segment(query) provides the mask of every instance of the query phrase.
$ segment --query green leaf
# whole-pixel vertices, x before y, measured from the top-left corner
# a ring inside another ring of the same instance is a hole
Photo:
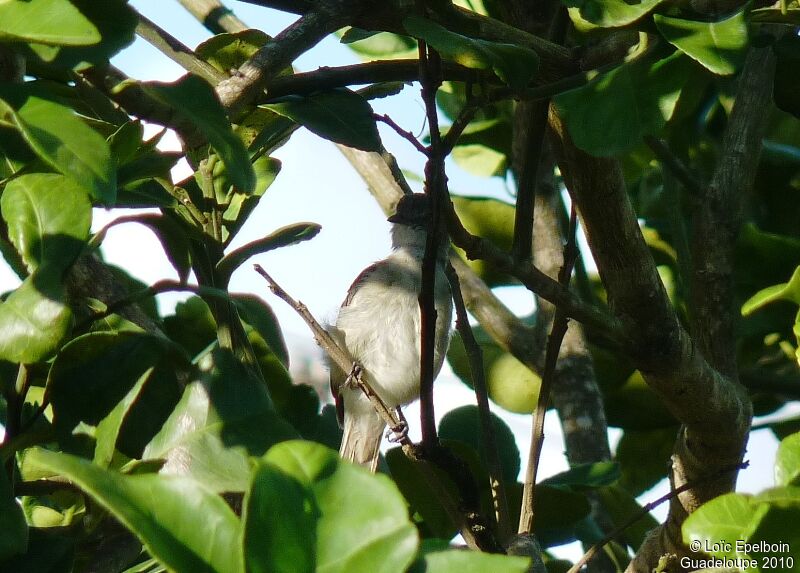
[[[256,186],[252,194],[246,194],[238,191],[234,188],[226,199],[227,205],[223,213],[223,242],[227,245],[239,231],[260,201],[266,191],[274,181],[281,169],[281,161],[270,157],[260,157],[252,164],[256,175]]]
[[[693,541],[698,541],[702,543],[702,547],[714,547],[708,553],[716,557],[736,557],[735,541],[739,539],[746,540],[768,508],[765,504],[758,505],[751,503],[750,496],[734,493],[727,493],[704,504],[694,512],[690,514],[683,524],[682,528],[683,542],[688,545]],[[727,542],[723,544],[713,545],[720,542]]]
[[[321,137],[347,146],[366,151],[378,151],[381,147],[381,143],[371,106],[363,97],[347,89],[337,89],[308,96],[290,96],[282,99],[278,102],[264,105],[259,107],[271,110],[300,124]]]
[[[103,137],[78,118],[70,108],[53,100],[53,96],[39,83],[31,82],[20,85],[0,85],[0,118],[13,124],[31,148],[44,162],[73,180],[95,199],[107,205],[113,204],[116,196],[116,182],[115,167],[108,144]]]
[[[786,300],[794,303],[800,305],[800,265],[795,270],[789,282],[775,285],[765,288],[754,295],[743,304],[741,312],[743,316],[747,316],[760,309],[770,303],[780,300]]]
[[[68,432],[80,421],[94,426],[107,416],[141,378],[145,377],[165,359],[169,350],[161,338],[142,333],[121,331],[117,332],[93,332],[75,338],[62,348],[52,365],[48,375],[47,388],[54,411],[54,420],[61,429]],[[171,383],[177,386],[177,380],[173,371]]]
[[[265,387],[228,351],[214,347],[199,358],[200,379],[188,385],[180,401],[162,427],[145,449],[143,459],[165,458],[166,462],[160,473],[189,475],[214,491],[243,491],[247,488],[251,466],[250,457],[261,455],[273,444],[296,437],[297,433],[274,411]]]
[[[405,501],[394,483],[387,476],[371,474],[362,468],[341,461],[336,452],[313,442],[289,441],[271,448],[264,460],[298,480],[313,492],[320,512],[317,528],[317,571],[327,573],[346,573],[358,571],[368,571],[376,573],[404,573],[413,560],[418,546],[417,530],[409,519]]]
[[[582,87],[559,95],[554,100],[566,123],[570,135],[577,146],[594,156],[614,156],[629,150],[639,143],[643,136],[658,133],[671,117],[691,64],[689,59],[678,52],[668,57],[654,62],[650,58],[638,59],[628,62]]]
[[[776,57],[776,66],[774,78],[774,102],[777,107],[791,114],[796,118],[800,118],[800,78],[794,73],[800,65],[800,40],[796,34],[786,34],[772,46]],[[794,10],[795,18],[800,22],[800,10]]]
[[[611,485],[617,481],[620,477],[620,471],[619,464],[615,462],[607,461],[605,462],[599,462],[579,464],[572,467],[568,470],[557,474],[548,478],[542,482],[552,486],[566,486],[574,490],[579,491],[587,489],[594,489],[605,486]]]
[[[385,459],[393,479],[409,504],[411,511],[415,513],[417,520],[422,519],[424,523],[424,529],[436,538],[445,539],[450,539],[458,533],[458,528],[449,515],[440,499],[429,486],[424,475],[416,462],[409,459],[398,446],[388,450],[385,455]],[[436,468],[432,468],[440,480],[451,488],[455,490],[456,486],[449,477]]]
[[[242,192],[251,193],[255,186],[255,175],[245,146],[232,130],[230,123],[212,87],[199,77],[188,75],[172,83],[148,82],[140,84],[143,90],[157,100],[175,109],[177,114],[193,124],[208,140],[210,144],[222,159],[232,183]]]
[[[646,382],[640,372],[636,370],[619,386],[601,388],[603,395],[609,425],[626,429],[641,430],[650,430],[662,428],[673,428],[677,426],[677,421]]]
[[[143,373],[124,397],[97,426],[95,434],[95,444],[94,463],[104,468],[110,466],[116,447],[117,440],[126,415],[140,394],[149,376],[153,372],[151,367]]]
[[[34,42],[55,45],[88,45],[98,43],[102,38],[94,25],[68,0],[39,0],[13,1],[0,2],[0,41],[5,42],[13,41]]]
[[[515,214],[514,206],[499,200],[487,197],[461,197],[453,196],[452,200],[457,214],[468,231],[491,241],[500,248],[504,250],[510,249],[513,239],[513,233]],[[516,280],[505,274],[500,273],[485,262],[480,260],[466,262],[488,285],[494,287],[514,284],[518,284]],[[463,251],[457,250],[466,261]]]
[[[341,36],[340,41],[358,54],[365,60],[382,59],[417,56],[417,43],[413,38],[388,32],[376,32],[364,30],[359,28],[351,27]]]
[[[28,543],[28,528],[22,508],[17,504],[6,471],[0,471],[0,530],[2,534],[0,538],[0,564],[13,555],[25,553]]]
[[[670,17],[656,14],[653,18],[658,30],[671,44],[715,74],[724,75],[731,75],[741,66],[748,44],[748,29],[743,12],[738,12],[728,18],[715,22],[703,22]]]
[[[199,44],[195,50],[195,55],[202,60],[210,64],[219,71],[228,74],[233,70],[237,69],[270,40],[270,36],[260,30],[254,29],[247,29],[239,32],[218,34]]]
[[[33,272],[40,267],[46,267],[54,272],[62,272],[70,266],[81,252],[88,238],[92,215],[90,202],[84,190],[71,180],[59,174],[35,173],[18,177],[7,184],[0,200],[2,215],[8,228],[9,237],[24,261],[29,272]]]
[[[408,16],[403,21],[403,26],[409,34],[424,41],[444,57],[468,68],[483,69],[490,69],[502,80],[510,86],[516,88],[525,88],[537,74],[539,62],[538,56],[533,50],[512,44],[493,42],[471,38],[448,30],[442,26],[419,16]]]
[[[229,279],[235,270],[251,257],[263,253],[279,248],[292,245],[309,240],[316,236],[321,229],[320,225],[313,223],[295,223],[281,228],[263,238],[251,242],[238,248],[224,256],[217,264],[217,273],[225,280]]]
[[[599,488],[597,494],[604,510],[613,523],[614,527],[621,527],[626,524],[630,517],[640,511],[641,507],[633,495],[618,485],[613,485]],[[621,539],[636,551],[644,541],[648,532],[660,524],[650,513],[647,513],[635,523],[625,528],[621,535]]]
[[[508,159],[506,155],[487,146],[479,144],[464,144],[455,146],[452,152],[452,156],[455,162],[462,168],[469,173],[481,177],[505,177],[508,167]]]
[[[58,277],[37,273],[30,276],[0,304],[0,359],[16,363],[33,364],[53,355],[67,335],[72,321],[71,309],[63,302],[64,294]]]
[[[316,534],[317,521],[320,517],[313,494],[310,489],[274,466],[262,462],[257,466],[244,503],[243,526],[243,545],[246,568],[249,573],[312,573],[316,571],[315,552],[317,543]]]
[[[277,317],[269,304],[257,295],[249,294],[234,294],[232,297],[243,320],[259,334],[284,367],[289,368],[289,353]]]
[[[101,39],[91,45],[81,46],[51,46],[39,44],[30,44],[32,51],[49,66],[64,69],[82,70],[92,65],[99,65],[105,63],[114,55],[133,42],[138,18],[135,12],[128,4],[128,0],[104,0],[100,3],[96,0],[69,0],[79,11],[98,31]]]
[[[28,453],[28,461],[40,467],[57,473],[69,479],[103,506],[118,520],[142,540],[148,552],[171,570],[204,573],[240,573],[244,570],[241,553],[237,550],[241,527],[238,519],[222,498],[189,479],[148,474],[127,476],[106,470],[74,456],[36,448]]]
[[[564,4],[568,7],[569,14],[578,29],[596,26],[606,28],[625,26],[634,22],[647,14],[664,0],[642,0],[638,2],[626,2],[622,0],[564,0]]]
[[[800,447],[800,433],[795,433],[782,440],[779,445],[775,462],[775,481],[777,485],[796,485],[800,484]]]
[[[626,429],[616,447],[615,458],[620,465],[622,475],[618,484],[636,497],[648,490],[665,477],[672,452],[678,429],[672,427],[638,431],[631,429]]]
[[[528,572],[530,560],[526,558],[458,550],[450,550],[427,553],[410,568],[408,573],[524,573]]]
[[[466,405],[450,411],[442,418],[439,427],[439,438],[465,442],[474,448],[480,455],[481,460],[487,469],[489,467],[484,449],[478,407],[473,405]],[[520,454],[513,434],[504,421],[490,412],[490,418],[501,463],[504,480],[512,482],[516,480],[520,469]]]

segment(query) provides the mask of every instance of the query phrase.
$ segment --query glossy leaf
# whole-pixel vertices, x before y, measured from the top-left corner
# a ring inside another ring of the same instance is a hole
[[[471,551],[449,550],[428,553],[410,568],[408,573],[483,573],[491,571],[493,573],[525,573],[529,571],[529,558],[514,557],[503,555],[495,555]]]
[[[228,74],[232,70],[237,69],[263,46],[267,43],[270,38],[266,33],[256,29],[248,29],[233,33],[220,33],[199,44],[195,50],[195,55],[210,64],[219,71]]]
[[[468,68],[483,69],[490,69],[502,80],[513,88],[525,88],[536,75],[539,63],[538,55],[530,49],[512,44],[501,43],[472,38],[453,32],[434,22],[418,16],[408,16],[403,21],[403,26],[409,34],[424,41],[444,57]]]
[[[456,146],[453,150],[452,156],[457,165],[469,173],[481,177],[488,177],[493,176],[504,177],[508,168],[508,157],[504,154],[497,151],[487,146],[479,144],[464,144]]]
[[[321,137],[347,146],[366,151],[379,151],[381,144],[372,109],[366,99],[352,91],[344,89],[337,89],[308,96],[292,96],[283,98],[278,102],[260,106],[284,116],[300,124]]]
[[[6,471],[1,471],[0,476],[0,533],[0,563],[17,554],[25,553],[28,543],[28,527],[21,507],[17,504]]]
[[[642,0],[638,2],[626,2],[622,0],[565,0],[564,3],[567,7],[571,18],[578,28],[595,27],[609,28],[625,26],[634,22],[647,14],[664,0]]]
[[[191,571],[199,573],[240,573],[244,571],[240,552],[236,550],[241,527],[238,519],[222,498],[202,487],[191,479],[150,474],[127,476],[103,469],[87,461],[67,454],[52,452],[37,448],[28,454],[28,460],[42,468],[56,472],[72,481],[143,541],[148,552],[170,569],[178,571]]]
[[[745,302],[741,309],[742,315],[747,316],[760,309],[770,303],[780,300],[786,300],[794,303],[800,306],[800,265],[794,272],[792,276],[788,282],[768,287],[758,292]]]
[[[484,464],[488,468],[485,451],[484,452],[479,414],[477,406],[468,405],[460,407],[450,411],[443,417],[439,425],[439,437],[445,439],[462,441],[473,447],[479,453]],[[519,451],[513,434],[505,422],[494,414],[490,414],[496,442],[503,472],[503,476],[506,481],[515,481],[519,473],[521,463]]]
[[[637,497],[655,485],[666,476],[668,465],[677,434],[677,429],[673,427],[660,429],[639,431],[630,429],[626,429],[616,447],[615,458],[620,465],[621,475],[619,485]]]
[[[92,216],[90,203],[84,190],[71,180],[59,174],[36,173],[20,176],[7,184],[0,200],[3,218],[6,222],[9,237],[31,273],[40,267],[47,267],[50,271],[62,272],[68,268],[81,252],[88,237]]]
[[[315,551],[317,543],[316,526],[320,516],[313,494],[309,488],[274,466],[262,462],[257,466],[244,503],[243,524],[243,545],[246,568],[249,573],[313,573],[316,569]]]
[[[253,193],[247,194],[238,191],[234,188],[232,193],[226,197],[226,207],[222,215],[223,219],[223,240],[225,244],[229,243],[242,227],[258,204],[261,198],[274,181],[281,169],[281,161],[270,157],[261,157],[253,162],[253,166],[256,176],[256,185]]]
[[[618,485],[613,485],[599,488],[596,493],[604,510],[613,523],[614,527],[622,527],[629,520],[630,516],[640,512],[641,507],[633,495]],[[636,551],[646,538],[648,532],[658,526],[658,522],[650,513],[646,513],[635,523],[624,528],[620,540],[625,542]]]
[[[367,61],[377,59],[385,59],[399,57],[417,57],[417,44],[415,39],[407,36],[386,32],[374,32],[357,28],[351,26],[341,37],[340,41]]]
[[[48,391],[53,406],[56,423],[65,431],[70,431],[79,422],[95,425],[108,415],[138,381],[161,362],[168,351],[163,340],[151,335],[124,331],[120,332],[95,332],[83,335],[72,340],[61,350],[50,368],[47,384]],[[172,384],[178,384],[173,373]]]
[[[253,256],[279,248],[288,246],[312,239],[320,232],[321,228],[317,223],[297,223],[283,227],[264,237],[246,244],[236,249],[221,259],[217,265],[217,271],[224,280],[230,278],[234,271],[246,261]]]
[[[780,442],[775,461],[775,481],[777,485],[798,485],[800,482],[800,433],[796,433],[787,437]]]
[[[404,573],[413,560],[418,544],[416,529],[409,519],[405,501],[393,482],[386,476],[371,474],[364,469],[341,461],[335,451],[311,442],[291,441],[274,446],[263,459],[290,475],[313,492],[320,514],[317,529],[317,571],[328,573],[343,573],[357,571],[368,571],[376,573]]]
[[[288,368],[289,364],[289,353],[277,317],[269,304],[257,295],[247,294],[233,294],[233,299],[243,320],[257,332],[283,365]]]
[[[704,22],[671,17],[656,14],[653,18],[658,30],[671,44],[715,74],[732,75],[742,64],[748,43],[748,31],[744,12],[738,12],[731,16],[718,22]]]
[[[746,540],[757,524],[759,520],[767,510],[766,504],[757,505],[752,503],[749,496],[735,493],[728,493],[709,501],[689,515],[682,527],[683,542],[688,544],[693,541],[700,541],[705,548],[705,541],[712,543],[723,541],[728,543],[716,546],[714,550],[707,552],[717,557],[735,557],[735,541],[739,539]]]
[[[95,199],[108,205],[113,204],[116,194],[115,164],[112,160],[108,144],[102,136],[79,119],[70,108],[52,99],[52,95],[35,81],[17,86],[0,86],[0,117],[13,124],[34,152],[47,164],[73,180]]]
[[[26,1],[8,1],[0,3],[0,41],[26,41],[57,45],[89,45],[99,42],[101,37],[95,26],[68,0],[28,0]]]
[[[250,456],[262,455],[269,447],[278,442],[297,437],[297,433],[275,412],[266,389],[241,363],[227,352],[215,347],[199,359],[200,379],[188,385],[181,399],[161,429],[147,446],[142,457],[146,459],[167,459],[160,473],[190,475],[210,489],[217,491],[244,491],[248,484],[251,465]]]
[[[242,192],[251,193],[255,185],[255,175],[246,148],[242,142],[233,132],[229,121],[212,87],[199,77],[188,75],[173,83],[149,82],[140,85],[150,95],[161,102],[175,109],[176,113],[192,123],[208,140],[210,144],[219,155],[226,166],[231,182]]]
[[[133,42],[138,18],[134,10],[128,4],[127,0],[69,0],[96,29],[101,39],[97,42],[90,45],[49,46],[38,44],[29,44],[36,55],[49,65],[57,68],[82,70],[92,65],[104,64],[114,55]]]
[[[599,487],[611,485],[619,479],[620,475],[619,463],[607,461],[605,462],[599,462],[580,464],[573,466],[568,470],[555,475],[548,478],[542,482],[552,486],[565,486],[577,491],[588,489],[595,489]]]
[[[643,136],[658,133],[672,115],[690,65],[689,60],[679,52],[661,60],[639,59],[626,63],[580,88],[558,95],[554,100],[566,123],[570,135],[577,146],[595,156],[613,156],[624,152],[637,145]]]
[[[510,249],[512,244],[515,212],[514,206],[499,200],[487,197],[461,197],[453,196],[452,200],[457,214],[467,230],[471,233],[490,240],[502,249],[506,250]],[[486,283],[493,287],[502,285],[517,284],[516,280],[495,270],[487,263],[480,260],[466,262]]]
[[[0,359],[16,363],[35,363],[54,355],[67,334],[72,322],[72,313],[69,306],[65,304],[63,290],[59,282],[61,278],[46,274],[35,273],[29,277],[0,304]]]

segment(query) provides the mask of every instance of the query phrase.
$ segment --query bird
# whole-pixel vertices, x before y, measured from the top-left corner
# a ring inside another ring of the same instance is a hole
[[[388,407],[397,409],[416,400],[420,393],[420,330],[421,316],[418,297],[422,286],[421,271],[431,213],[428,197],[420,192],[403,196],[398,202],[395,213],[388,218],[391,225],[392,251],[387,257],[368,266],[359,274],[350,287],[333,324],[326,327],[333,339],[347,350],[357,366],[364,371],[372,388]],[[348,375],[335,364],[330,362],[330,385],[336,404],[337,418],[344,431],[339,454],[342,459],[367,467],[374,473],[377,469],[379,450],[385,423],[372,404],[358,387],[348,383]],[[452,318],[452,297],[445,271],[449,249],[449,241],[441,241],[436,259],[434,297],[437,314],[435,329],[434,362],[434,379],[440,371],[449,346]]]

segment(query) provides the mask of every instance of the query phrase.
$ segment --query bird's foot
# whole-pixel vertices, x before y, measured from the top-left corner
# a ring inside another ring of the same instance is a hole
[[[357,387],[357,380],[359,380],[363,372],[363,367],[359,364],[357,362],[353,362],[351,370],[347,377],[345,381],[345,385],[350,388],[354,388]]]
[[[390,428],[387,432],[386,437],[389,442],[394,443],[402,442],[408,438],[409,428],[408,423],[400,407],[396,407],[395,411],[398,421],[397,425]]]

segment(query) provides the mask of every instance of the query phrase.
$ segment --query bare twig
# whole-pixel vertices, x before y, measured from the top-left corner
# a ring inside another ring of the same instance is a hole
[[[650,135],[644,136],[644,141],[663,165],[670,170],[677,180],[681,182],[686,190],[694,196],[699,198],[703,194],[702,186],[697,180],[685,164],[672,152],[667,144],[662,140]]]
[[[392,128],[396,133],[409,142],[421,153],[428,157],[430,149],[426,147],[410,132],[400,127],[390,116],[383,114],[374,114],[374,118]]]
[[[295,300],[259,265],[255,264],[253,268],[267,281],[271,292],[280,298],[296,311],[299,316],[304,320],[311,330],[317,343],[325,350],[343,372],[352,372],[355,362],[346,350],[337,344],[330,335],[318,322],[303,303]],[[377,412],[390,428],[399,426],[399,421],[392,411],[374,391],[365,376],[362,368],[353,375],[352,379],[370,401]],[[398,442],[403,446],[414,446],[408,436],[402,436]]]
[[[504,543],[510,536],[511,528],[505,484],[492,422],[481,349],[474,337],[465,306],[457,273],[451,264],[446,270],[453,297],[456,314],[456,328],[461,336],[469,361],[473,384],[477,400],[481,430],[481,443],[489,468],[490,485],[500,541]]]
[[[545,364],[542,376],[532,430],[532,439],[524,482],[523,497],[518,533],[528,533],[534,531],[534,509],[536,478],[544,437],[544,421],[549,403],[550,391],[562,340],[567,331],[568,317],[557,304],[550,335],[548,339],[545,358]],[[571,211],[569,237],[564,250],[564,262],[559,273],[559,283],[566,287],[569,283],[574,263],[578,255],[576,233],[577,221],[575,207]]]
[[[450,491],[436,475],[429,461],[418,456],[418,452],[408,437],[404,436],[399,441],[406,456],[416,463],[428,485],[442,504],[447,514],[458,528],[470,548],[481,550],[486,548],[489,541],[485,540],[485,532],[481,532],[479,527],[472,527],[476,517],[460,510]],[[268,283],[271,291],[288,304],[300,315],[312,331],[317,342],[345,373],[353,371],[354,362],[348,352],[336,343],[302,303],[293,299],[260,265],[256,264],[254,268]],[[368,380],[364,378],[364,373],[362,368],[351,377],[367,397],[389,427],[397,427],[398,421],[393,412],[370,387]]]
[[[198,20],[204,24],[212,33],[217,34],[224,32],[232,33],[242,31],[248,28],[246,24],[237,18],[232,11],[217,0],[178,0],[178,2]]]
[[[661,504],[671,500],[690,489],[699,485],[704,482],[712,481],[728,473],[746,469],[750,463],[746,461],[720,470],[710,475],[698,479],[692,482],[688,482],[651,502],[643,506],[630,516],[620,525],[587,550],[581,558],[569,569],[567,573],[576,573],[596,555],[610,542]]]
[[[137,34],[165,55],[185,69],[215,85],[228,77],[209,64],[196,57],[191,49],[143,15],[137,12],[139,23],[136,28]]]
[[[431,141],[425,167],[425,192],[428,197],[431,209],[431,219],[428,230],[421,272],[421,288],[419,296],[421,319],[420,386],[421,424],[423,444],[432,446],[439,442],[436,433],[433,397],[433,370],[437,312],[435,306],[435,288],[436,268],[440,241],[446,237],[445,219],[441,214],[441,206],[447,198],[446,180],[443,150],[436,103],[436,92],[441,84],[440,61],[439,54],[420,40],[419,50],[421,94],[425,107]]]

